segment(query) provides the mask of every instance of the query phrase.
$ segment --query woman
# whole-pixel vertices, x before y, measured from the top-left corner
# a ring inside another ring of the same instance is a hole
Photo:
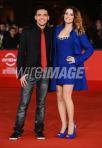
[[[59,73],[57,77],[58,78],[53,77],[51,83],[51,90],[57,90],[57,96],[58,108],[61,120],[62,126],[60,131],[58,135],[57,136],[61,138],[65,138],[71,139],[76,137],[76,126],[74,120],[74,105],[72,99],[72,94],[73,90],[83,90],[87,88],[85,74],[84,70],[84,66],[83,64],[89,56],[91,56],[93,52],[93,48],[89,41],[88,40],[83,27],[81,14],[80,13],[78,9],[74,7],[67,7],[64,12],[64,19],[63,24],[58,26],[55,29],[54,40],[54,44],[53,63],[53,67],[55,71],[57,67],[58,69],[59,67]],[[78,76],[78,72],[79,72],[81,67],[83,71],[81,71],[82,77]],[[69,121],[67,123],[67,114],[68,116]],[[82,49],[85,49],[83,53]]]

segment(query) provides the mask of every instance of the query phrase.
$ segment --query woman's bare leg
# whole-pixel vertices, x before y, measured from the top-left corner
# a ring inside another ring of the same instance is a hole
[[[57,99],[58,105],[58,109],[60,116],[60,117],[62,124],[61,131],[59,132],[63,133],[65,130],[67,126],[66,112],[66,108],[65,103],[63,96],[63,89],[61,85],[57,85]]]
[[[72,99],[72,97],[73,85],[63,85],[63,97],[65,101],[68,114],[69,121],[68,126],[68,134],[72,134],[73,133],[74,125],[74,105]]]

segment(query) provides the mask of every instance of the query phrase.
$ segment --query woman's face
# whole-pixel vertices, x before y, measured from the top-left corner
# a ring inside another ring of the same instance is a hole
[[[69,8],[69,9],[66,10],[64,15],[64,19],[65,23],[70,24],[72,24],[74,20],[74,15],[73,10]]]

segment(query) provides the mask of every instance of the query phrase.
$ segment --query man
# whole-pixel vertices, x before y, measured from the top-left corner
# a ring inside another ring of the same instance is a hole
[[[9,49],[13,50],[11,49],[17,49],[19,41],[19,38],[16,32],[16,28],[12,27],[11,27],[8,33],[4,36],[3,41],[3,48],[6,49],[11,50]]]
[[[35,132],[37,139],[45,139],[45,137],[43,133],[44,125],[44,120],[45,104],[45,100],[48,88],[49,79],[48,78],[44,78],[39,76],[39,71],[41,74],[41,76],[44,72],[45,68],[49,66],[50,64],[51,47],[52,33],[52,29],[46,26],[49,19],[49,17],[47,9],[43,7],[39,7],[36,11],[35,16],[36,23],[33,27],[25,29],[22,34],[21,37],[19,47],[17,62],[18,74],[19,79],[20,77],[21,87],[22,85],[21,94],[21,98],[20,103],[18,109],[15,125],[13,133],[9,139],[12,140],[16,140],[21,136],[23,132],[23,128],[27,110],[31,97],[31,96],[35,82],[36,84],[36,102],[37,108],[36,106],[35,126]],[[42,66],[42,71],[38,68]],[[21,71],[23,68],[23,74]],[[38,70],[37,74],[35,74],[37,70]]]

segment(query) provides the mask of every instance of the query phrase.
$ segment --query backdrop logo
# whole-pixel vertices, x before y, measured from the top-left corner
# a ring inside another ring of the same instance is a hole
[[[15,54],[11,53],[7,53],[3,59],[2,58],[2,62],[6,64],[7,66],[11,67],[15,65],[17,60]]]

